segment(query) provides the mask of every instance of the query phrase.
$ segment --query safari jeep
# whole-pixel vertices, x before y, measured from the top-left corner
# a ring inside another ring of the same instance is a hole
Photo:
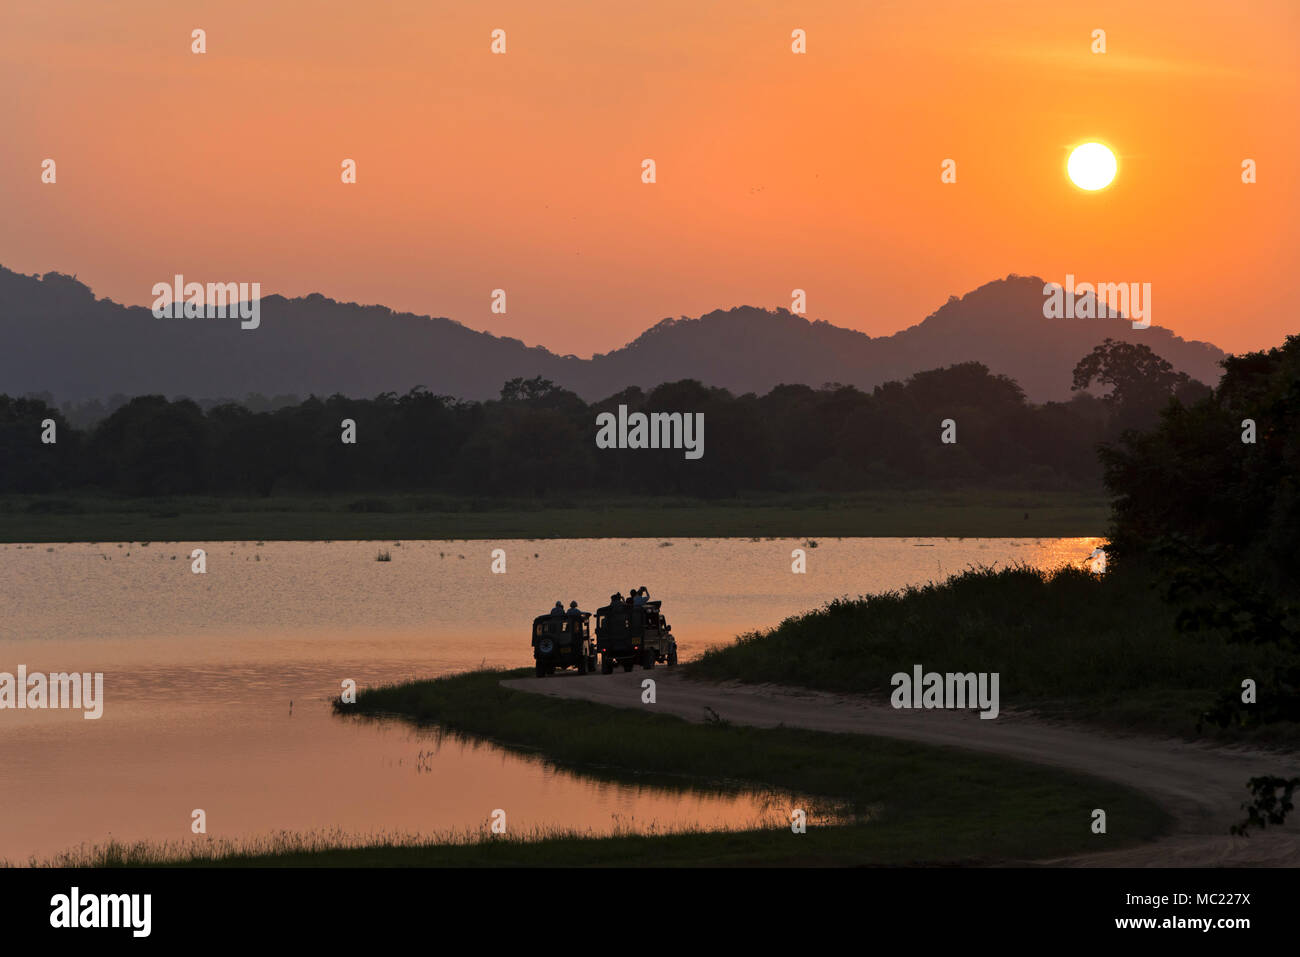
[[[629,609],[625,604],[615,603],[597,610],[596,645],[601,657],[602,674],[611,674],[616,665],[620,665],[629,673],[638,662],[645,669],[652,669],[658,661],[672,666],[677,664],[677,646],[669,625],[661,611],[661,602],[655,599]]]
[[[590,613],[584,612],[579,615],[543,615],[534,619],[532,630],[532,646],[535,663],[536,676],[540,677],[551,674],[557,669],[573,667],[581,674],[586,674],[595,669],[597,661],[596,653],[590,636]]]

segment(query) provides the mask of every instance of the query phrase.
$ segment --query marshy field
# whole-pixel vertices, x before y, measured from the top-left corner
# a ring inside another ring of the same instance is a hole
[[[8,495],[0,500],[0,542],[320,540],[653,537],[808,537],[942,536],[951,537],[1057,537],[1098,535],[1105,526],[1108,506],[1101,493],[991,490],[942,492],[905,490],[845,495],[753,495],[724,500],[707,500],[665,496],[657,498],[512,500],[431,495],[331,495],[118,497],[105,495]]]

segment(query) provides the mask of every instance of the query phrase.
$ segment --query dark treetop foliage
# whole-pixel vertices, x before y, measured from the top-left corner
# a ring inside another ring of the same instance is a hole
[[[1282,347],[1227,359],[1222,383],[1208,397],[1190,404],[1170,403],[1152,432],[1126,432],[1118,443],[1102,448],[1106,484],[1114,494],[1110,553],[1117,559],[1110,572],[1119,575],[1129,563],[1154,568],[1163,578],[1166,596],[1179,606],[1178,626],[1186,632],[1216,631],[1231,641],[1261,644],[1274,650],[1270,672],[1239,678],[1257,681],[1256,702],[1244,701],[1242,687],[1230,688],[1205,718],[1219,724],[1300,720],[1300,506],[1300,337],[1290,336]]]
[[[957,488],[987,486],[1101,488],[1095,446],[1110,433],[1113,418],[1103,401],[1084,394],[1067,403],[1029,404],[1017,383],[972,362],[916,374],[904,382],[888,382],[867,393],[851,386],[782,385],[763,395],[737,395],[690,380],[665,383],[647,393],[634,386],[593,404],[543,378],[509,380],[496,400],[472,403],[418,389],[361,400],[335,395],[256,411],[235,402],[209,406],[151,395],[135,397],[83,431],[41,400],[0,398],[0,446],[6,466],[0,473],[0,491],[40,492],[92,488],[135,496],[200,493],[259,494],[431,490],[491,497],[583,493],[717,497],[749,492],[832,492],[898,487]],[[596,445],[596,416],[624,404],[631,411],[705,414],[704,457],[688,461],[681,450],[600,449]],[[40,443],[40,422],[47,417],[57,420],[58,443]],[[957,444],[940,443],[941,421],[957,422]],[[356,421],[356,445],[340,442],[343,419]]]

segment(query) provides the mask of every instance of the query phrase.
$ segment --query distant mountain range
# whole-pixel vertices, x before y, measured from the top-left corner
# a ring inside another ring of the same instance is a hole
[[[975,359],[1019,382],[1032,401],[1068,399],[1073,365],[1106,337],[1142,343],[1194,378],[1211,385],[1218,381],[1223,352],[1208,342],[1187,341],[1158,326],[1136,331],[1123,319],[1045,319],[1042,279],[1012,275],[952,299],[923,321],[890,336],[876,337],[778,310],[743,307],[716,311],[694,319],[664,319],[623,347],[585,360],[469,329],[458,322],[331,300],[319,294],[290,300],[275,294],[261,299],[260,328],[241,331],[237,319],[156,319],[149,310],[97,299],[87,286],[67,275],[26,276],[0,267],[0,394],[50,393],[60,402],[152,393],[200,399],[282,394],[371,396],[423,386],[434,392],[473,400],[494,397],[508,378],[543,376],[594,401],[633,385],[647,387],[688,377],[738,393],[767,391],[779,384],[840,382],[865,389],[924,370]]]

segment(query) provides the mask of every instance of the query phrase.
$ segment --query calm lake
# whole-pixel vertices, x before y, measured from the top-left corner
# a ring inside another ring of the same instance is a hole
[[[685,659],[747,631],[767,628],[831,599],[937,581],[973,565],[1082,565],[1101,539],[906,539],[740,540],[732,539],[199,543],[0,545],[0,672],[104,672],[103,717],[86,721],[80,711],[0,709],[0,859],[16,863],[104,840],[191,841],[191,811],[205,810],[208,835],[240,839],[287,830],[431,835],[479,830],[497,807],[506,810],[511,833],[546,827],[602,834],[620,830],[735,827],[789,812],[759,795],[691,792],[592,780],[489,744],[467,743],[393,722],[365,722],[334,717],[328,704],[348,677],[362,686],[491,666],[530,667],[529,625],[559,599],[592,611],[613,593],[644,584],[663,605]],[[192,574],[189,553],[195,546],[207,549],[207,574]],[[791,550],[806,549],[807,574],[791,573]],[[506,574],[491,573],[493,549],[505,550]]]

